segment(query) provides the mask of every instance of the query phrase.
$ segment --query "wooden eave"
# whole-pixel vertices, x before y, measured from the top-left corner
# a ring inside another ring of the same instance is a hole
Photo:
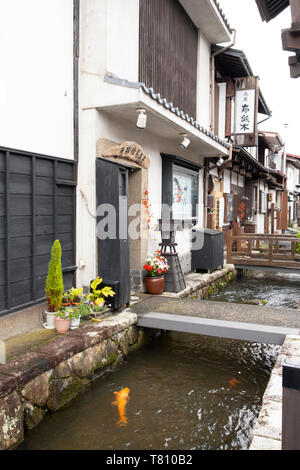
[[[273,19],[284,10],[289,6],[289,0],[256,0],[256,3],[261,16],[262,20],[268,22]]]

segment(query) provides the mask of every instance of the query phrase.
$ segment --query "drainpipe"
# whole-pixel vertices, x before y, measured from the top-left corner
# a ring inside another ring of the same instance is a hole
[[[209,167],[209,163],[207,158],[205,159],[204,172],[204,185],[203,190],[204,210],[204,218],[203,223],[205,229],[207,226],[207,220],[208,200],[208,187]]]
[[[211,61],[211,131],[214,135],[215,133],[215,57],[220,54],[226,51],[235,45],[236,39],[236,31],[234,28],[233,33],[233,38],[231,43],[218,51],[212,54]]]

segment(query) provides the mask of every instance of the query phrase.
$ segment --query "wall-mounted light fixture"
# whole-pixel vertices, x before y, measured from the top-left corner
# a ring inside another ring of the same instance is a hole
[[[187,134],[181,134],[182,140],[180,144],[180,148],[184,150],[185,149],[189,147],[187,146],[189,146],[191,142],[190,139],[189,139]]]
[[[137,109],[138,116],[137,120],[136,127],[140,129],[145,129],[147,124],[147,117],[146,110],[144,109]]]
[[[220,167],[224,164],[224,160],[221,156],[216,164],[219,168]]]

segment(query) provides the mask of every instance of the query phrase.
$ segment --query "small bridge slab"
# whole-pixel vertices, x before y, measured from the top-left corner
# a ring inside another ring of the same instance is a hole
[[[137,326],[147,328],[188,333],[211,336],[256,342],[268,344],[282,345],[287,335],[299,335],[299,329],[272,326],[268,325],[257,325],[250,323],[233,322],[217,320],[212,320],[201,318],[171,314],[150,312],[139,316]]]
[[[130,310],[138,315],[138,326],[164,330],[198,334],[251,341],[273,344],[282,344],[287,335],[298,335],[300,331],[300,311],[292,309],[272,308],[243,304],[185,299],[177,299],[165,297],[151,297],[133,306]]]

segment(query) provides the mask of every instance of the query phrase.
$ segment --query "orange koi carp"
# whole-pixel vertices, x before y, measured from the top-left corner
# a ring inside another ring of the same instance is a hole
[[[235,379],[232,379],[228,381],[230,388],[234,388],[240,383],[239,381]]]
[[[129,397],[130,389],[126,387],[127,388],[125,388],[118,392],[114,392],[116,399],[112,404],[117,406],[118,408],[120,418],[118,422],[119,427],[120,426],[127,426],[126,407],[127,403],[129,399]]]

